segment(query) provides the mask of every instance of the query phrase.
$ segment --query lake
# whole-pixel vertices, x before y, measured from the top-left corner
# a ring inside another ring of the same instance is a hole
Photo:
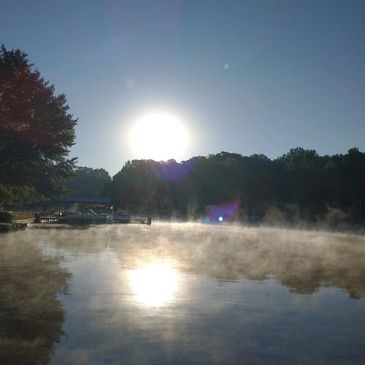
[[[0,235],[0,364],[217,364],[365,364],[365,235],[313,231],[219,225],[155,223],[151,226],[137,225],[112,225],[91,227],[87,229],[32,229]]]

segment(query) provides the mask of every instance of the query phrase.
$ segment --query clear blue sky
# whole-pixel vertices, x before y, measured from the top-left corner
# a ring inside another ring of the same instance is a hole
[[[0,41],[8,48],[19,48],[25,51],[44,77],[55,85],[57,92],[65,93],[72,112],[79,120],[76,132],[77,142],[71,153],[79,158],[79,165],[104,168],[114,175],[131,156],[122,135],[135,115],[156,109],[166,109],[183,117],[193,131],[194,139],[185,157],[228,151],[244,154],[263,153],[272,159],[297,146],[316,149],[319,154],[345,153],[353,145],[365,151],[365,1],[345,0],[235,0],[180,1],[176,0],[112,0],[106,1],[0,0]]]

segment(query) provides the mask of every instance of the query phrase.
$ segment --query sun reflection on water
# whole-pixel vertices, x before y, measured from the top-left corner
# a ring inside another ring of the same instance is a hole
[[[172,302],[178,288],[178,272],[169,263],[153,262],[146,265],[140,268],[129,270],[129,279],[135,299],[139,303],[147,307],[162,307]]]

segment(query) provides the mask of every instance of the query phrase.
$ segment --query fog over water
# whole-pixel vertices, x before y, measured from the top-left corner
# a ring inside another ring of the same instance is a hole
[[[365,235],[219,225],[157,223],[150,227],[141,225],[120,225],[98,226],[85,229],[29,229],[0,236],[0,364],[290,364],[364,364],[365,357]]]

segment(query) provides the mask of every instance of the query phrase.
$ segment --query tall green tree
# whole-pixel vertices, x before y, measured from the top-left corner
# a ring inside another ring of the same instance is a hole
[[[29,62],[26,54],[20,50],[7,50],[3,44],[0,49],[0,185],[23,188],[25,186],[34,187],[37,192],[46,195],[52,194],[57,186],[57,182],[67,177],[72,173],[76,159],[68,157],[69,151],[74,142],[75,136],[74,130],[77,120],[69,112],[64,93],[56,96],[54,86],[44,80],[37,69]]]

